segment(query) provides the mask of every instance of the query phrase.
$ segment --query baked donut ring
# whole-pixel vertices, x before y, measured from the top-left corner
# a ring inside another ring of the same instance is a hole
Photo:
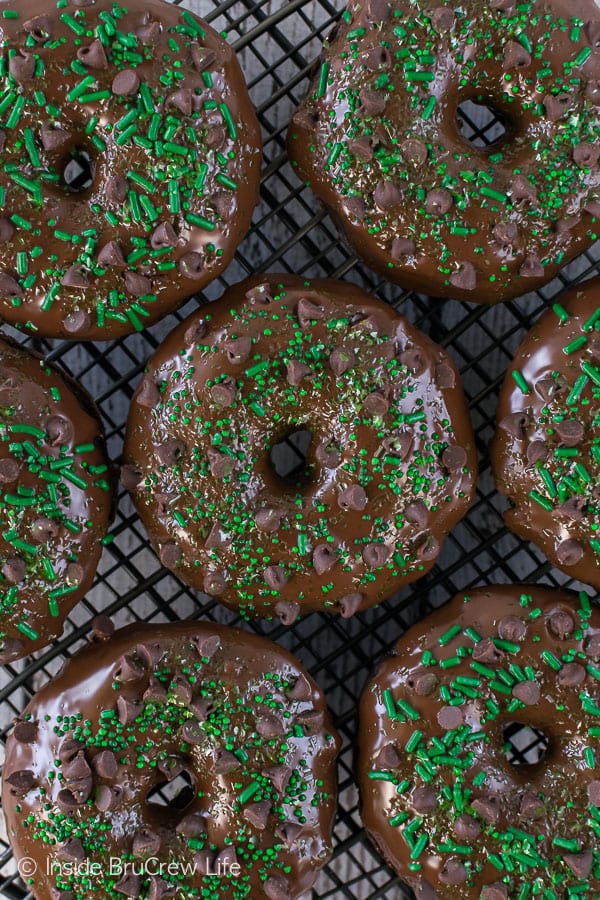
[[[407,631],[367,685],[361,698],[358,769],[364,826],[388,862],[413,889],[418,900],[503,900],[530,897],[567,898],[600,896],[600,808],[599,743],[600,616],[586,595],[537,587],[499,585],[460,596]],[[542,743],[534,757],[533,744]]]
[[[188,11],[161,0],[133,0],[124,4],[107,0],[36,0],[27,3],[3,4],[0,34],[3,59],[0,75],[0,316],[15,326],[48,337],[108,340],[149,326],[216,277],[227,266],[249,226],[258,197],[261,142],[259,126],[234,52],[214,30]]]
[[[114,479],[106,455],[103,428],[93,402],[81,386],[42,359],[13,344],[0,339],[0,664],[11,662],[45,646],[60,635],[66,616],[91,586],[102,550],[102,544],[113,510]]]
[[[600,589],[600,487],[600,339],[597,331],[600,320],[600,278],[572,289],[554,308],[544,313],[525,338],[517,351],[501,391],[497,414],[497,429],[491,448],[492,467],[498,489],[509,497],[512,505],[504,517],[508,527],[524,538],[538,544],[552,563],[573,577]]]
[[[300,614],[323,610],[349,616],[389,597],[397,588],[422,576],[434,565],[444,537],[466,512],[473,497],[477,463],[471,424],[456,368],[448,355],[391,308],[352,285],[280,275],[258,275],[228,290],[221,299],[191,316],[166,339],[149,362],[146,374],[133,397],[127,427],[122,475],[162,562],[188,583],[240,611],[244,617],[277,615],[288,625]],[[289,435],[307,434],[311,444],[297,471],[281,478],[272,460],[277,448]]]
[[[466,0],[459,3],[412,0],[352,0],[326,44],[307,97],[294,117],[289,133],[289,152],[298,173],[330,210],[353,250],[386,279],[430,295],[493,304],[538,288],[556,275],[561,266],[591,245],[599,234],[600,198],[600,11],[595,0]],[[459,111],[468,102],[485,107],[504,124],[504,135],[487,147],[472,143],[461,133]]]
[[[113,634],[102,624],[104,642],[89,646],[31,700],[8,740],[3,783],[3,803],[11,842],[17,861],[27,857],[37,862],[37,872],[27,884],[36,900],[95,900],[108,897],[153,900],[217,896],[234,900],[291,900],[308,889],[331,852],[331,834],[336,805],[336,757],[340,746],[319,687],[291,654],[269,641],[229,627],[208,623],[129,626]],[[188,782],[178,801],[167,802],[181,776]],[[165,792],[161,806],[156,796],[159,787]]]

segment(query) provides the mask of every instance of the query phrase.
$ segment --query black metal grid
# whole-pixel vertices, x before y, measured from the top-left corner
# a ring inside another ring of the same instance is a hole
[[[348,622],[316,613],[290,629],[267,623],[242,624],[235,615],[190,590],[160,566],[127,497],[122,495],[114,528],[115,542],[105,549],[95,586],[71,615],[63,639],[31,660],[8,666],[0,673],[0,739],[7,733],[10,717],[22,709],[35,689],[47,681],[84,642],[92,616],[102,609],[120,624],[136,620],[162,622],[195,617],[230,622],[276,639],[296,653],[325,689],[344,743],[339,772],[339,816],[335,827],[335,856],[319,878],[313,897],[370,900],[404,897],[400,883],[373,849],[361,827],[352,764],[358,696],[374,663],[408,626],[457,592],[481,584],[519,580],[558,585],[568,580],[549,566],[538,551],[506,531],[502,519],[503,502],[495,492],[489,469],[488,443],[492,434],[498,390],[514,350],[533,320],[569,286],[599,269],[600,249],[594,247],[536,294],[493,308],[433,300],[396,289],[378,279],[349,253],[325,212],[295,177],[286,159],[285,136],[290,114],[306,92],[307,79],[323,38],[342,11],[342,0],[185,0],[186,4],[226,33],[238,52],[246,72],[256,72],[249,85],[265,134],[265,157],[261,205],[254,216],[254,226],[227,272],[202,295],[145,333],[113,343],[80,345],[27,340],[80,380],[94,395],[105,419],[111,455],[118,459],[128,403],[146,360],[164,335],[199,303],[213,299],[227,286],[255,270],[296,272],[308,276],[343,277],[361,284],[398,308],[437,341],[448,347],[461,369],[477,436],[482,471],[476,501],[470,513],[447,540],[438,565],[425,578],[380,606]],[[24,899],[27,895],[15,874],[10,852],[0,830],[0,897]],[[486,142],[490,124],[472,121],[472,140]]]

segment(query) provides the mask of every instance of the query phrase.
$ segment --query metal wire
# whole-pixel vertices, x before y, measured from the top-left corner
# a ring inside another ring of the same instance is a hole
[[[370,900],[406,897],[398,878],[388,869],[362,830],[352,769],[358,697],[375,661],[387,652],[406,628],[459,591],[494,582],[527,581],[558,585],[568,580],[550,567],[535,548],[506,531],[501,517],[504,504],[496,494],[489,471],[488,443],[493,431],[498,389],[516,346],[539,313],[571,285],[597,271],[600,251],[596,245],[539,292],[493,309],[432,299],[401,291],[378,279],[349,253],[330,220],[307,189],[298,183],[287,161],[284,138],[291,113],[306,92],[307,79],[323,39],[342,11],[342,1],[316,0],[189,0],[186,4],[205,17],[237,47],[245,71],[256,73],[248,83],[265,133],[265,159],[261,202],[252,229],[223,278],[149,331],[114,343],[81,346],[30,339],[26,342],[74,375],[95,395],[105,420],[111,455],[118,460],[128,404],[144,363],[165,334],[198,304],[214,299],[223,289],[253,271],[291,271],[307,276],[346,277],[391,303],[451,352],[461,369],[475,427],[482,465],[476,501],[468,516],[448,538],[437,567],[421,581],[379,606],[347,622],[316,613],[290,629],[267,623],[243,624],[234,614],[188,589],[161,567],[127,497],[122,496],[114,528],[115,541],[105,550],[95,585],[70,618],[63,638],[31,660],[9,666],[0,675],[1,740],[5,736],[10,718],[22,710],[32,693],[56,673],[63,661],[83,646],[91,618],[100,610],[112,616],[118,625],[137,620],[160,622],[199,617],[232,623],[278,640],[297,654],[326,691],[345,745],[340,759],[339,808],[333,859],[320,877],[312,897]],[[0,830],[0,896],[20,900],[29,896],[17,877],[8,846]],[[494,123],[462,110],[463,134],[474,141],[487,142],[496,134]]]

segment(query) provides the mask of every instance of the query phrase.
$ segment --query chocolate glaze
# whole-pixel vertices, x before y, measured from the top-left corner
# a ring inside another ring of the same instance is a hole
[[[447,354],[390,308],[353,285],[278,275],[260,275],[230,289],[220,300],[187,319],[170,335],[148,363],[147,373],[133,398],[125,440],[123,477],[162,561],[186,581],[249,616],[280,616],[288,625],[300,614],[323,609],[349,616],[388,597],[397,588],[420,577],[433,566],[445,535],[467,511],[473,495],[477,462],[471,426],[456,367]],[[312,434],[305,470],[296,481],[286,482],[275,474],[269,459],[272,448],[288,434],[305,429]]]
[[[331,211],[353,250],[386,278],[408,288],[439,296],[485,303],[500,302],[538,288],[553,277],[563,264],[589,246],[598,234],[600,171],[598,167],[600,50],[596,37],[600,16],[595,0],[582,0],[575,6],[567,0],[530,0],[518,3],[471,0],[461,3],[425,3],[414,0],[351,2],[324,48],[306,100],[295,115],[289,133],[289,152],[299,175]],[[506,122],[506,136],[488,148],[473,147],[461,133],[456,111],[466,100],[489,106]]]
[[[0,341],[0,663],[7,663],[44,646],[60,635],[65,618],[92,584],[112,510],[113,482],[106,454],[102,427],[97,410],[83,389],[40,358],[11,343]]]
[[[523,537],[538,544],[553,564],[575,578],[600,588],[600,543],[596,534],[600,521],[600,496],[596,487],[600,473],[600,440],[598,429],[600,366],[600,340],[596,337],[600,313],[600,280],[596,279],[570,291],[560,304],[543,314],[521,344],[502,388],[497,415],[497,431],[491,447],[492,465],[498,489],[510,498],[513,507],[504,515],[507,526]]]
[[[192,890],[233,900],[264,897],[274,900],[291,900],[309,888],[331,853],[331,833],[336,804],[335,759],[340,745],[319,687],[290,653],[266,640],[213,622],[126,627],[107,640],[88,647],[30,702],[19,722],[36,724],[34,740],[16,731],[8,738],[2,797],[15,858],[32,857],[39,866],[30,888],[36,900],[55,900],[55,891],[70,890],[78,900],[128,896],[146,899],[166,896],[187,900]],[[109,877],[109,858],[144,860],[149,857],[190,867],[179,884],[173,874],[163,874],[162,893],[154,879],[131,871]],[[157,786],[171,781],[184,772],[194,787],[185,809],[154,805],[146,799]],[[100,864],[105,874],[62,881],[51,865],[70,859]],[[237,877],[206,875],[208,863],[214,873],[225,859],[240,865]],[[55,836],[51,845],[34,838],[42,834]],[[70,804],[68,817],[55,818]]]
[[[175,5],[157,0],[134,0],[123,6],[104,0],[58,3],[54,0],[35,0],[6,9],[0,24],[0,41],[6,59],[0,74],[0,130],[3,164],[0,180],[3,197],[0,221],[0,315],[12,324],[49,337],[106,340],[147,327],[213,279],[226,267],[248,228],[258,198],[261,137],[259,126],[234,52],[208,24]],[[75,193],[62,176],[71,159],[84,152],[94,168],[91,186]]]
[[[569,887],[580,886],[577,896],[598,897],[600,889],[600,848],[595,823],[599,814],[600,790],[597,763],[600,708],[597,704],[600,648],[600,617],[586,595],[523,585],[490,587],[455,597],[451,603],[408,630],[368,684],[361,698],[358,769],[364,825],[389,863],[414,890],[417,898],[498,900],[531,895],[565,897]],[[505,756],[503,730],[511,721],[542,730],[550,742],[546,758],[534,765],[511,765]]]

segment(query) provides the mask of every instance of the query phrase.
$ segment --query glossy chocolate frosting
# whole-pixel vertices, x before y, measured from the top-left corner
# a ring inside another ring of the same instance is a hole
[[[127,426],[123,476],[162,562],[188,583],[250,616],[279,616],[287,624],[308,611],[325,610],[347,616],[387,598],[394,590],[422,576],[435,562],[445,535],[467,511],[473,496],[477,465],[473,435],[458,372],[448,355],[391,308],[352,285],[280,275],[261,275],[243,282],[181,324],[155,353],[133,398]],[[305,468],[297,480],[282,480],[269,462],[272,449],[288,435],[303,429],[312,435]]]
[[[0,663],[6,663],[45,646],[61,634],[65,618],[92,584],[112,510],[113,481],[105,451],[103,432],[97,410],[83,389],[40,358],[15,345],[0,340]]]
[[[515,900],[526,897],[600,897],[600,781],[598,776],[600,620],[587,595],[523,585],[501,585],[457,596],[451,603],[411,628],[379,667],[361,697],[358,768],[364,825],[389,863],[413,889],[418,900]],[[506,756],[504,729],[514,722],[541,730],[549,741],[546,757],[534,764],[511,765]]]
[[[575,578],[600,588],[600,495],[598,487],[600,476],[600,336],[600,278],[571,290],[561,302],[542,315],[518,349],[501,391],[497,415],[497,430],[492,445],[492,465],[498,489],[510,498],[513,507],[504,514],[507,526],[521,536],[538,544],[553,564]]]
[[[289,133],[289,152],[298,173],[330,210],[354,251],[387,279],[430,295],[487,303],[503,301],[535,289],[551,279],[566,262],[589,246],[598,236],[600,181],[598,140],[600,136],[600,11],[594,0],[523,0],[473,0],[425,3],[414,0],[352,0],[326,43],[306,100],[295,115]],[[472,145],[459,130],[458,108],[468,101],[491,108],[505,124],[505,136],[487,148]]]
[[[259,127],[234,51],[207,24],[179,6],[159,0],[134,0],[123,5],[106,0],[35,0],[3,4],[0,26],[0,46],[4,47],[0,76],[0,316],[16,326],[49,337],[106,340],[147,327],[213,279],[226,267],[248,228],[258,199],[261,137]],[[85,154],[90,178],[77,167]]]
[[[29,886],[36,900],[90,900],[131,897],[153,900],[216,896],[231,900],[291,900],[310,887],[331,852],[331,833],[336,804],[335,760],[340,745],[319,687],[291,654],[269,641],[232,628],[211,623],[130,626],[112,635],[105,621],[96,631],[108,639],[85,648],[56,679],[35,695],[9,736],[3,782],[3,801],[11,844],[18,861],[29,856],[38,866]],[[167,792],[181,774],[192,784],[184,804],[158,806],[148,800],[161,784]],[[118,861],[109,875],[110,858],[135,866],[117,873]],[[159,864],[174,864],[173,872],[157,868]],[[69,862],[77,864],[77,875],[68,872]]]

